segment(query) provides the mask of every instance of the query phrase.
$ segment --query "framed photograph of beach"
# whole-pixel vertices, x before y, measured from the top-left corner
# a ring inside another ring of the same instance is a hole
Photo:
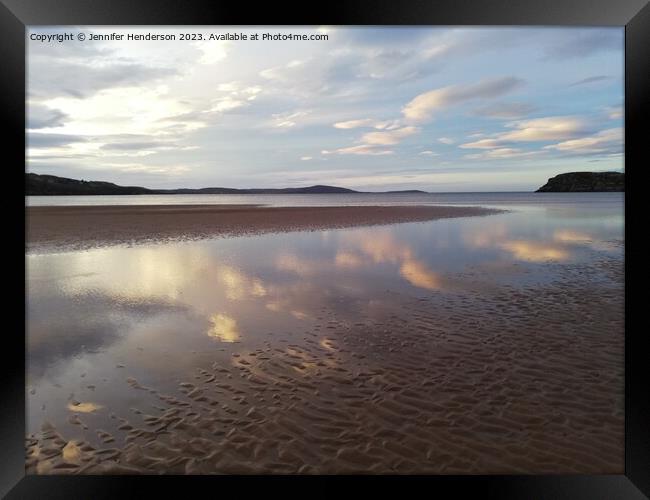
[[[639,244],[626,220],[639,191],[643,118],[649,113],[650,7],[644,0],[523,2],[493,1],[385,2],[353,1],[302,12],[281,7],[201,2],[0,1],[7,168],[24,193],[7,190],[14,215],[8,232],[26,245],[14,278],[21,293],[6,293],[16,328],[7,333],[0,493],[7,498],[136,498],[157,488],[171,496],[187,495],[195,483],[216,492],[227,485],[320,480],[333,494],[357,479],[366,486],[421,486],[444,495],[496,498],[644,499],[650,492],[650,403],[644,331],[636,326],[641,297],[628,292],[638,278]]]

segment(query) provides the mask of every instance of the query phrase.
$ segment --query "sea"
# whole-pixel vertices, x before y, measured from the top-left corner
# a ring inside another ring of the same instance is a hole
[[[243,195],[216,194],[212,195],[142,195],[78,196],[26,196],[26,206],[73,206],[86,205],[90,206],[115,205],[204,205],[227,204],[259,204],[271,206],[315,206],[398,205],[457,205],[497,207],[515,205],[524,206],[528,205],[579,204],[621,204],[624,198],[624,193],[542,193],[520,192],[463,192],[459,193],[426,193],[400,194],[378,193],[340,194],[281,194],[261,195],[257,194]]]

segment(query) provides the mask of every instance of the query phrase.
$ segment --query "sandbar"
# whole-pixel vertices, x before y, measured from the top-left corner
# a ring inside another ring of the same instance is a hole
[[[195,239],[224,236],[237,236],[279,232],[306,231],[424,221],[453,217],[481,216],[500,212],[494,209],[478,207],[448,206],[349,206],[327,207],[272,207],[260,205],[132,205],[128,206],[72,206],[26,207],[26,242],[28,250],[64,247],[70,249],[81,249],[106,245],[164,241],[179,239]]]

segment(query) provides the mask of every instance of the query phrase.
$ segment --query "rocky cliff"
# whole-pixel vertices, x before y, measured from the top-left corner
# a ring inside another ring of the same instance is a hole
[[[572,172],[558,175],[549,179],[547,183],[535,192],[620,192],[625,190],[624,173],[616,172]]]

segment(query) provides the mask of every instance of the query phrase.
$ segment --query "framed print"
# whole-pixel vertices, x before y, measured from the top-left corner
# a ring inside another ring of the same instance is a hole
[[[209,488],[313,480],[336,493],[353,481],[383,488],[417,486],[452,494],[499,498],[642,498],[650,493],[648,369],[638,294],[630,292],[639,277],[640,246],[633,204],[639,200],[643,119],[648,112],[650,6],[645,1],[496,2],[344,2],[307,13],[274,5],[256,7],[198,2],[3,1],[0,11],[7,168],[24,191],[9,189],[8,236],[25,243],[24,266],[9,265],[20,293],[7,293],[8,309],[17,326],[8,332],[2,432],[2,494],[10,498],[131,498],[160,487],[166,495],[188,494],[188,480]]]

